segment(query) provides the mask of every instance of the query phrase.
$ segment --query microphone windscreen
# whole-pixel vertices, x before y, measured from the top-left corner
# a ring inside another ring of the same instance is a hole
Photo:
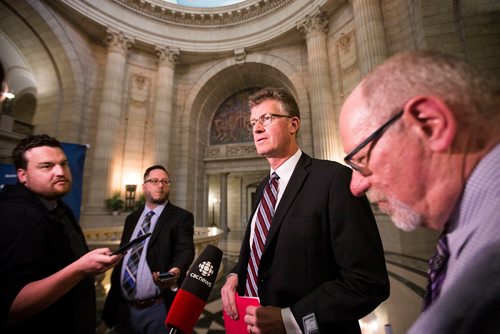
[[[175,328],[180,330],[184,333],[191,333],[193,328],[202,312],[215,283],[222,259],[223,254],[221,250],[209,243],[193,263],[179,289],[166,318],[165,325],[169,328]]]
[[[165,322],[166,327],[178,329],[182,333],[191,333],[203,310],[207,302],[193,294],[184,290],[179,289],[170,309]]]

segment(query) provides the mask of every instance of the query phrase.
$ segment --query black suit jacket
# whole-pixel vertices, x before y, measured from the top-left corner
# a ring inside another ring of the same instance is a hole
[[[304,332],[303,321],[313,313],[321,333],[361,333],[357,320],[370,312],[389,296],[389,285],[382,245],[374,217],[366,197],[357,198],[350,193],[349,185],[352,173],[350,169],[335,162],[313,159],[306,154],[302,154],[275,212],[259,267],[259,278],[258,287],[261,304],[282,307],[290,307],[297,322]],[[233,271],[238,274],[238,294],[244,295],[247,266],[249,255],[250,220],[247,227],[240,253],[239,261]],[[257,193],[260,198],[269,176],[258,186]]]
[[[194,258],[194,243],[193,239],[194,231],[194,218],[192,213],[174,205],[169,201],[158,219],[149,241],[148,245],[146,258],[149,266],[152,272],[158,271],[163,273],[173,267],[178,267],[181,271],[181,276],[178,282],[180,286],[188,269]],[[121,269],[124,261],[120,261],[114,269],[111,278],[111,287],[104,306],[103,315],[103,319],[111,328],[115,323],[116,315],[116,311],[119,304],[126,301],[121,291]],[[130,241],[131,236],[145,206],[141,206],[139,209],[133,212],[126,218],[120,246]],[[168,310],[176,294],[169,289],[162,290],[162,296],[167,309]]]

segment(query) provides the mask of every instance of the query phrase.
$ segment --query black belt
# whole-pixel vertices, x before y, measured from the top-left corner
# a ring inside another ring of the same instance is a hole
[[[157,296],[152,298],[140,300],[128,301],[128,304],[133,307],[137,309],[144,309],[160,303],[162,302],[162,298],[161,296]]]

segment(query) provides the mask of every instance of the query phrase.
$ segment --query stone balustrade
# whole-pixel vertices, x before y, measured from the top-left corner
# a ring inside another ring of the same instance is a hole
[[[112,251],[118,249],[120,243],[123,227],[103,227],[101,228],[91,228],[83,230],[89,249],[91,250],[106,247],[110,248]],[[215,227],[195,227],[194,231],[195,259],[208,244],[211,244],[218,247],[219,242],[224,233],[222,229]],[[99,311],[103,305],[105,298],[110,286],[109,279],[110,281],[111,269],[105,273],[96,276],[96,285],[97,305]],[[222,263],[219,272],[222,272]]]
[[[88,247],[92,250],[97,248],[108,247],[112,250],[117,250],[120,243],[123,227],[104,227],[102,228],[91,228],[83,230],[87,243]],[[223,230],[216,227],[195,227],[194,234],[195,252],[196,250],[195,257],[209,244],[216,246],[218,246],[219,241],[223,234]]]

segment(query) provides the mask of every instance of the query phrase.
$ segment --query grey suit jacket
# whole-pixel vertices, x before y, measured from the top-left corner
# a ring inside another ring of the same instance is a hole
[[[463,269],[462,280],[457,280],[419,317],[407,334],[500,334],[500,242],[494,242],[484,247],[478,254],[481,254],[472,266]]]
[[[434,304],[423,313],[408,333],[434,334],[439,333],[500,333],[500,189],[500,143],[489,154],[482,159],[468,179],[460,199],[447,225],[448,240],[451,254],[443,287],[441,294]]]

